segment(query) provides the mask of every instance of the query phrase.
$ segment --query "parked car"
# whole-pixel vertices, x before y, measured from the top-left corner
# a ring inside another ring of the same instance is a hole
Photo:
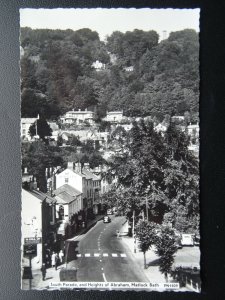
[[[195,246],[199,246],[200,244],[200,236],[199,235],[195,235],[194,238],[194,244]]]
[[[193,235],[191,234],[182,234],[181,237],[181,245],[184,246],[194,246],[194,242]]]
[[[103,221],[103,223],[110,223],[111,221],[110,217],[108,216],[104,216]]]

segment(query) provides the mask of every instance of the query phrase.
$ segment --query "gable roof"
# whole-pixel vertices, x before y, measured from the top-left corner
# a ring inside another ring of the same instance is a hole
[[[81,195],[82,193],[73,187],[68,184],[64,184],[64,185],[56,189],[54,192],[54,193],[57,197],[59,194],[66,193],[69,195],[74,197],[75,196]]]
[[[36,197],[43,202],[45,199],[48,204],[52,204],[56,203],[56,200],[52,197],[40,191],[34,190],[30,191],[26,191],[28,192],[34,196]]]
[[[54,191],[55,197],[55,199],[59,202],[63,201],[65,203],[69,203],[75,200],[77,196],[83,194],[71,186],[67,184],[64,184],[64,185],[60,187]]]
[[[97,180],[101,180],[97,177],[99,176],[97,176],[91,172],[83,168],[82,173],[83,174],[84,174],[87,179]]]
[[[56,196],[55,195],[55,199],[56,199],[58,203],[63,203],[61,202],[68,203],[69,203],[75,200],[76,199],[75,197],[70,195],[66,192],[63,192],[61,193]]]

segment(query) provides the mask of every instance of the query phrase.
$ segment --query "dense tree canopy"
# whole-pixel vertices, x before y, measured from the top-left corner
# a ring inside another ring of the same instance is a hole
[[[72,108],[79,109],[87,108],[96,109],[98,117],[103,117],[107,110],[114,110],[123,109],[126,116],[142,116],[149,115],[156,116],[160,120],[167,114],[175,114],[182,115],[188,111],[191,120],[196,120],[198,113],[199,83],[199,46],[198,35],[194,30],[188,29],[171,33],[168,39],[159,42],[158,35],[155,31],[144,31],[136,29],[131,32],[114,32],[107,39],[106,44],[99,40],[98,33],[86,28],[75,31],[69,30],[57,30],[41,29],[33,30],[27,27],[21,29],[21,45],[25,51],[21,59],[22,117],[30,117],[42,112],[48,119],[53,119]],[[92,65],[97,60],[106,65],[98,73]],[[125,67],[132,67],[132,71],[127,71]]]
[[[151,220],[156,222],[161,223],[168,217],[168,212],[172,216],[171,220],[171,224],[180,231],[185,232],[198,230],[199,203],[199,184],[198,163],[196,159],[188,150],[188,140],[183,132],[179,131],[171,123],[165,135],[155,132],[152,122],[134,122],[127,141],[124,151],[114,155],[110,163],[110,171],[118,176],[117,187],[121,188],[119,195],[110,198],[110,206],[114,200],[114,205],[119,205],[124,212],[128,215],[129,209],[135,209],[137,216],[143,209],[145,213],[147,209]]]

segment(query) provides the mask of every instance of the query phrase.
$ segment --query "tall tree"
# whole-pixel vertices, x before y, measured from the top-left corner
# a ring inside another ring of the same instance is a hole
[[[38,119],[30,126],[29,131],[30,136],[32,137],[36,135],[40,135],[38,136],[43,140],[45,140],[45,138],[52,135],[52,130],[46,120],[42,118]]]
[[[139,243],[140,250],[143,252],[144,260],[144,266],[145,270],[147,268],[146,259],[146,253],[149,248],[155,243],[155,238],[156,234],[155,229],[156,228],[154,223],[150,223],[146,221],[141,221],[137,224],[136,229],[136,235],[138,239]]]
[[[163,226],[161,229],[161,233],[160,234],[155,240],[156,252],[160,257],[159,265],[159,269],[165,276],[166,281],[168,281],[168,275],[171,271],[172,266],[174,261],[174,254],[175,254],[177,250],[176,241],[175,235],[173,230],[167,226]]]

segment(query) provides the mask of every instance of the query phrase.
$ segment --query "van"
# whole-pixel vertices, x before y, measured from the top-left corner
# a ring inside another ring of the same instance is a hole
[[[184,246],[194,246],[194,244],[193,235],[191,234],[182,234],[181,237],[181,245]]]

